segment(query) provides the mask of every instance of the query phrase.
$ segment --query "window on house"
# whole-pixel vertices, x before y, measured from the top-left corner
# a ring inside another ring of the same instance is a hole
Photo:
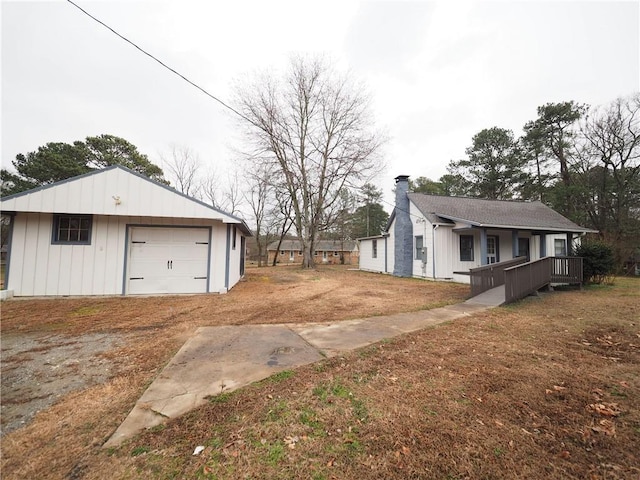
[[[290,251],[290,253],[289,257],[290,261],[293,261],[294,259],[294,251]]]
[[[567,239],[554,239],[554,252],[555,256],[567,256],[566,240]]]
[[[318,251],[314,251],[314,256],[318,256]]]
[[[372,258],[377,258],[377,240],[375,239],[373,240],[372,241]]]
[[[460,261],[474,261],[474,239],[473,235],[460,235]]]
[[[235,250],[236,248],[236,240],[237,232],[237,228],[234,224],[232,231],[232,249]]]
[[[283,250],[281,250],[280,253],[280,255],[285,255],[285,251]]]
[[[327,251],[323,251],[323,260],[327,260]]]
[[[423,236],[421,235],[419,236],[415,236],[415,260],[422,260],[423,258]]]
[[[302,256],[303,252],[301,250],[299,251],[298,252],[298,256]]]
[[[54,215],[53,220],[53,225],[52,244],[72,244],[89,245],[91,242],[92,216],[88,215]]]
[[[337,257],[339,255],[338,251],[334,251],[333,254],[333,256]]]

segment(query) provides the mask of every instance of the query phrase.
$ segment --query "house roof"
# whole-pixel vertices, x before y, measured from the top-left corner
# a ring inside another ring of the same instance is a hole
[[[218,209],[120,165],[115,165],[109,167],[9,196],[0,199],[0,208],[4,213],[21,212],[71,214],[85,214],[177,218],[188,218],[220,220],[224,223],[237,224],[245,234],[251,235],[251,231],[242,219]]]
[[[349,252],[354,250],[356,245],[356,241],[348,240],[343,241],[339,240],[321,240],[316,241],[315,248],[316,251],[340,251]],[[282,241],[280,248],[281,251],[292,251],[290,250],[299,251],[302,247],[300,241],[296,239],[287,239]],[[278,249],[278,242],[276,241],[269,244],[267,248],[268,251],[273,251]]]
[[[417,193],[408,193],[408,198],[431,223],[445,223],[458,222],[480,227],[487,227],[582,233],[595,231],[578,225],[539,201],[529,202],[479,199],[475,198],[429,195]]]

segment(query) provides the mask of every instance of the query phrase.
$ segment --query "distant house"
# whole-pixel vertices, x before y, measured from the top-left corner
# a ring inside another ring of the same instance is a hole
[[[315,263],[334,264],[356,264],[358,256],[357,242],[350,240],[321,240],[316,242],[314,253]],[[303,257],[301,244],[299,240],[293,240],[289,239],[282,242],[278,251],[278,242],[273,242],[268,245],[268,263],[272,264],[275,257],[280,264],[289,264],[302,263]]]
[[[227,292],[244,274],[245,237],[252,235],[242,220],[123,167],[115,166],[0,199],[2,214],[10,218],[4,286],[16,296],[145,294]]]
[[[533,260],[548,256],[569,256],[580,236],[592,230],[579,226],[540,202],[502,201],[460,197],[435,196],[408,192],[408,176],[398,176],[396,180],[396,203],[385,232],[377,236],[359,239],[359,267],[363,270],[387,273],[404,277],[419,277],[448,280],[469,283],[469,269],[520,257]]]

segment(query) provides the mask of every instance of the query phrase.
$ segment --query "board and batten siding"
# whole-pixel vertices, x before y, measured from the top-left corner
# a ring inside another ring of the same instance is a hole
[[[227,266],[226,261],[226,253],[217,260],[222,260],[222,268],[218,272],[225,272],[225,278],[228,274],[228,286],[229,288],[237,283],[241,277],[239,268],[242,252],[241,234],[238,228],[228,224],[224,226],[224,235],[221,237],[226,239],[228,230],[229,245],[228,248],[229,254],[228,256],[229,262]],[[233,236],[235,232],[235,249],[233,246],[234,243]],[[226,249],[226,240],[222,248]],[[221,229],[221,233],[219,236],[223,234]],[[223,285],[225,280],[223,277]]]
[[[209,272],[209,292],[225,292],[240,279],[238,268],[231,267],[228,285],[225,277],[227,234],[227,225],[217,221],[189,218],[167,218],[128,216],[93,215],[93,219],[90,245],[55,245],[51,243],[53,215],[49,213],[18,213],[14,218],[10,266],[8,284],[16,296],[118,295],[123,293],[123,281],[126,289],[125,271],[125,253],[130,254],[126,246],[127,226],[203,226],[212,228],[211,261]],[[240,235],[238,231],[236,255],[240,245]],[[232,260],[230,265],[238,265]]]
[[[170,218],[184,218],[218,220],[230,223],[238,223],[238,219],[185,196],[174,190],[161,185],[123,168],[108,168],[35,190],[12,198],[2,200],[3,211],[43,213],[63,213],[126,216],[135,216]]]

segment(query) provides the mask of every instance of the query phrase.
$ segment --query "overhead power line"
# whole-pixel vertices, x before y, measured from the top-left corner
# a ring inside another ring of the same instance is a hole
[[[186,77],[171,67],[118,32],[108,25],[85,10],[71,0],[66,0],[68,2],[87,16],[104,27],[123,40],[131,45],[138,50],[158,63],[163,67],[179,77],[206,95],[220,104],[224,107],[255,126],[261,128],[256,123],[226,103]]]

